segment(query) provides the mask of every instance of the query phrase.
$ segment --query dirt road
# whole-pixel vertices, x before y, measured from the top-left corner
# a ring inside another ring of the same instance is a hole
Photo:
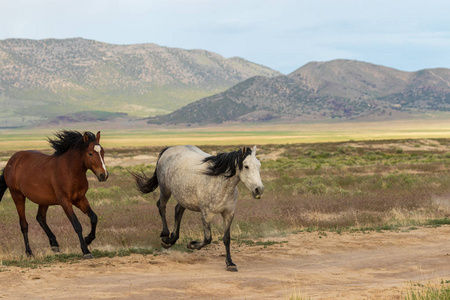
[[[14,267],[2,267],[0,274],[0,299],[80,299],[84,298],[117,299],[262,299],[288,299],[292,296],[308,297],[312,299],[400,299],[412,282],[427,283],[450,279],[450,225],[437,228],[422,228],[406,232],[334,233],[302,233],[270,240],[289,242],[265,246],[233,245],[232,252],[233,258],[239,269],[237,273],[225,272],[224,249],[221,244],[215,244],[194,253],[187,253],[170,250],[161,255],[119,257],[95,259],[69,264],[58,264],[38,269],[22,269]]]

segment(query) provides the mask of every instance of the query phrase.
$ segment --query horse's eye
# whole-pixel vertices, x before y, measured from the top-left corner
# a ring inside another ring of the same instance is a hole
[[[245,166],[245,169],[249,169],[249,166]]]
[[[89,156],[93,156],[93,154],[91,153],[89,153]]]

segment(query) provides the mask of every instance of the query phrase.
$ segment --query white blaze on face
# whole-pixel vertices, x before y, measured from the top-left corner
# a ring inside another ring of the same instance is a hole
[[[103,159],[101,155],[101,146],[99,145],[95,145],[94,148],[95,151],[98,152],[100,159],[102,163],[102,166],[105,172],[105,177],[107,174],[106,167],[104,163]]]

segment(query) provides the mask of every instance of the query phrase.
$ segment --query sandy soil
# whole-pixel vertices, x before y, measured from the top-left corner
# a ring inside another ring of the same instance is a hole
[[[232,245],[233,258],[239,269],[237,273],[225,272],[224,249],[221,244],[213,244],[199,251],[188,253],[169,250],[160,255],[118,257],[87,260],[69,264],[62,263],[35,269],[23,269],[15,267],[0,267],[0,299],[56,299],[91,298],[118,299],[174,299],[178,298],[223,299],[288,299],[292,296],[309,297],[313,299],[400,299],[413,282],[435,283],[450,279],[450,225],[437,228],[422,228],[406,232],[334,233],[302,233],[272,240],[289,242],[266,246]]]

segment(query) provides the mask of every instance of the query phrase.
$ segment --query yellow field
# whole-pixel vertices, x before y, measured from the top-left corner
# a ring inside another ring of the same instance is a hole
[[[101,128],[102,124],[95,124],[88,127],[86,125],[70,128],[82,131],[87,130],[94,132],[101,130],[102,134],[102,146],[107,147],[133,147],[189,144],[200,145],[250,145],[321,142],[330,142],[354,140],[421,138],[450,138],[450,118],[442,117],[441,118],[429,119],[375,122],[330,123],[326,124],[256,124],[233,126],[216,126],[191,128],[171,127],[158,127],[118,129]],[[6,151],[32,149],[44,149],[49,148],[46,138],[52,137],[54,132],[62,128],[41,128],[39,129],[0,129],[0,151]]]

